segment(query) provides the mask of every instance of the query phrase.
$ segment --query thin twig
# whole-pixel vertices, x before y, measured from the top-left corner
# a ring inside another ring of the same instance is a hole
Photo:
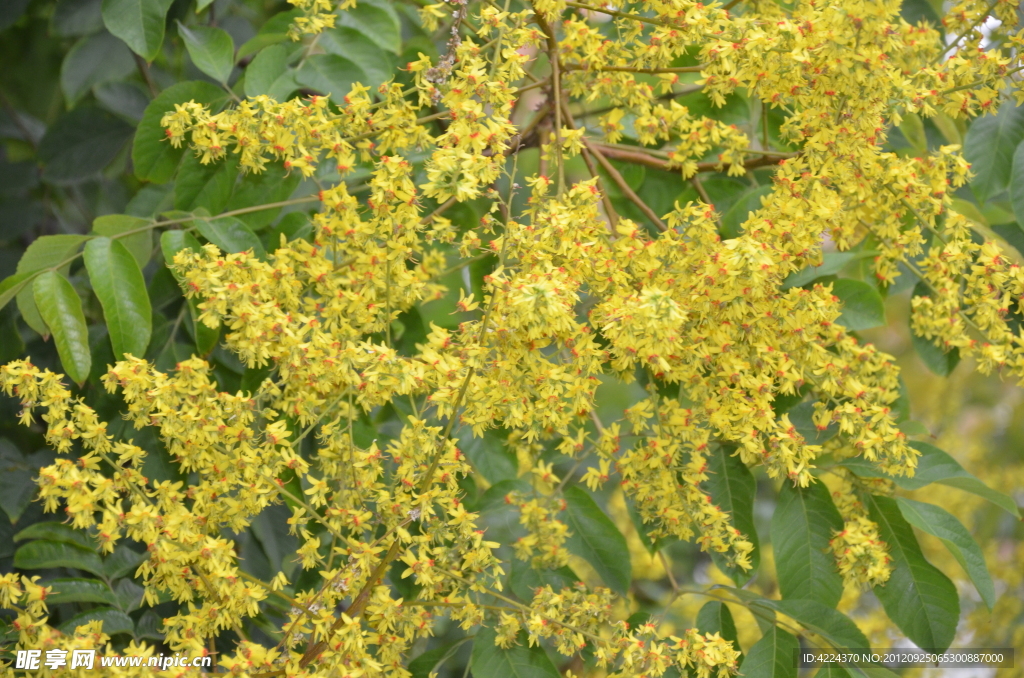
[[[602,151],[597,149],[596,145],[584,138],[582,141],[584,146],[594,155],[605,170],[620,189],[660,230],[665,231],[667,227],[654,211],[630,188],[628,184],[618,171],[607,159]]]
[[[642,74],[692,73],[700,73],[706,66],[702,65],[696,66],[655,68],[621,67],[607,66],[592,68],[588,66],[579,64],[567,64],[562,67],[567,71],[579,71],[599,73],[600,72],[622,72]]]
[[[554,111],[554,134],[555,156],[557,167],[557,189],[556,194],[560,196],[565,190],[565,180],[564,161],[561,137],[561,132],[563,124],[562,119],[560,68],[557,43],[553,29],[543,18],[541,12],[536,12],[535,20],[546,36],[548,57],[552,71],[552,77],[551,98],[555,100]]]
[[[159,90],[155,83],[150,72],[148,65],[142,57],[133,52],[132,55],[133,56],[138,69],[142,75],[146,83],[152,97],[158,96]]]
[[[677,171],[681,166],[674,162],[657,158],[644,152],[638,147],[637,151],[627,151],[595,142],[591,142],[593,147],[598,149],[608,157],[626,161],[665,171]],[[747,160],[740,164],[746,169],[752,169],[762,167],[778,165],[788,158],[795,157],[800,154],[764,154],[757,152],[761,157]],[[727,172],[733,163],[699,162],[697,166],[697,172]]]

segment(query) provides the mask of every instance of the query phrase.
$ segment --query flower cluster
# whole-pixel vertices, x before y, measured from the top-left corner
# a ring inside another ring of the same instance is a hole
[[[868,515],[866,508],[858,498],[849,473],[843,472],[842,479],[837,491],[833,492],[833,499],[844,521],[843,529],[835,533],[830,543],[830,547],[835,557],[838,569],[847,584],[856,584],[868,586],[877,586],[886,582],[892,573],[891,560],[887,552],[889,546],[879,537],[878,526]]]
[[[630,629],[604,587],[541,588],[521,602],[501,593],[506,573],[464,491],[475,471],[463,450],[471,440],[499,427],[537,491],[507,494],[526,531],[513,550],[532,569],[559,568],[568,562],[563,490],[570,481],[595,489],[617,482],[651,536],[692,540],[741,571],[753,567],[754,542],[709,492],[709,458],[725,454],[782,482],[808,486],[825,448],[803,435],[782,403],[805,402],[818,429],[839,429],[828,449],[838,459],[859,457],[894,475],[913,475],[918,455],[898,426],[899,371],[892,358],[842,325],[842,304],[831,283],[787,287],[786,277],[822,262],[823,241],[877,252],[870,267],[882,287],[911,271],[932,293],[913,299],[915,333],[975,356],[982,367],[1024,374],[1024,338],[1007,316],[1024,292],[1024,274],[994,242],[974,243],[969,222],[949,210],[970,169],[955,146],[909,158],[882,151],[887,127],[912,114],[960,119],[994,109],[1016,58],[981,49],[977,22],[991,11],[1008,20],[1017,3],[961,1],[946,28],[962,32],[964,45],[946,60],[936,31],[900,20],[898,0],[802,2],[794,13],[770,2],[734,14],[717,3],[663,0],[601,8],[550,0],[514,13],[487,5],[472,14],[459,2],[447,51],[436,63],[424,54],[406,67],[413,85],[392,83],[282,102],[260,96],[219,111],[188,101],[162,117],[169,145],[188,145],[204,165],[235,157],[246,172],[262,172],[270,162],[318,181],[329,159],[342,180],[321,190],[311,238],[283,239],[269,254],[221,252],[213,243],[174,252],[173,269],[204,325],[224,328],[224,343],[263,379],[251,392],[223,393],[206,361],[193,357],[165,372],[133,355],[109,367],[101,382],[126,401],[125,417],[137,428],[151,427],[189,483],[148,480],[140,470],[150,451],[111,435],[105,422],[53,374],[22,360],[0,368],[0,388],[21,401],[26,425],[41,408],[47,443],[63,455],[38,477],[45,507],[92,531],[106,552],[127,537],[146,545],[148,557],[138,570],[149,604],[169,597],[181,606],[163,625],[173,650],[200,652],[225,631],[240,629],[273,599],[289,604],[277,649],[243,641],[220,664],[232,672],[319,678],[336,675],[403,676],[412,645],[431,635],[438,609],[464,628],[492,627],[499,645],[549,643],[567,657],[590,645],[597,667],[616,677],[661,676],[672,667],[706,678],[735,674],[738,650],[715,633],[663,634],[653,623]],[[610,160],[678,171],[703,192],[699,172],[745,173],[774,165],[762,202],[728,238],[708,197],[657,214],[634,193]],[[226,532],[245,530],[268,506],[287,505],[298,574],[262,582],[244,571]],[[879,585],[891,572],[885,545],[850,485],[835,495],[845,525],[830,544],[846,582]],[[429,327],[413,347],[395,341],[399,316],[445,296],[443,278],[454,255],[458,268],[488,260],[480,288],[460,291],[457,322]],[[691,111],[674,100],[699,91],[718,106],[744,87],[756,109],[782,111],[781,140],[799,151],[773,152],[767,138]],[[18,606],[25,642],[58,637],[46,624],[37,583],[0,578],[0,604]],[[640,380],[649,390],[618,422],[601,421],[596,393],[603,380],[622,385]],[[292,37],[331,27],[334,9],[325,0],[291,0],[302,12]],[[443,217],[445,209],[483,197],[492,205],[467,228]],[[356,431],[371,415],[401,411],[384,441],[361,439]],[[548,92],[531,122],[514,125],[524,91]],[[618,214],[608,180],[646,216],[641,220]],[[538,172],[518,177],[519,153],[537,146]],[[552,471],[556,453],[577,464],[563,480]],[[568,161],[577,155],[591,177],[572,177]],[[532,73],[542,50],[551,75]],[[347,184],[360,169],[366,197]],[[416,589],[415,599],[400,597],[397,581]],[[595,117],[603,137],[592,136],[585,120]],[[609,106],[598,112],[574,106],[597,101]],[[700,66],[673,65],[698,54]]]

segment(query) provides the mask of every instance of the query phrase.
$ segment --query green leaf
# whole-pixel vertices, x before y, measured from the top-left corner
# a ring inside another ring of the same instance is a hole
[[[871,666],[860,665],[853,668],[854,675],[863,676],[866,678],[899,678],[899,675],[884,666],[878,665],[869,665]]]
[[[894,476],[883,473],[871,462],[861,458],[847,459],[841,463],[861,477],[872,478],[885,478],[891,480],[903,489],[915,490],[935,482],[960,489],[977,495],[1002,508],[1019,519],[1020,513],[1014,499],[989,487],[962,467],[956,460],[943,450],[924,442],[913,441],[909,444],[921,454],[914,477]]]
[[[836,568],[832,554],[828,550],[834,531],[842,531],[844,521],[833,503],[828,489],[819,481],[805,488],[794,488],[789,482],[784,482],[780,491],[778,503],[772,518],[771,534],[780,591],[783,599],[809,599],[818,601],[830,607],[836,607],[842,595],[843,581]]]
[[[175,110],[175,104],[193,101],[212,107],[227,96],[221,89],[210,83],[198,81],[187,81],[174,84],[163,91],[147,106],[136,131],[132,152],[132,161],[137,179],[156,183],[165,183],[173,177],[176,168],[187,148],[187,144],[183,144],[180,148],[174,148],[167,139],[165,131],[160,122],[164,115]]]
[[[838,649],[858,649],[869,648],[870,644],[864,634],[850,618],[835,609],[816,600],[804,599],[780,600],[779,601],[769,600],[762,601],[775,610],[795,620],[808,630],[821,636]]]
[[[120,543],[113,552],[105,558],[102,564],[102,574],[109,579],[115,579],[131,575],[144,562],[148,559],[148,554],[135,552],[125,545]]]
[[[968,219],[984,226],[990,225],[977,205],[961,198],[954,198],[952,201],[952,209]]]
[[[122,214],[112,214],[96,218],[93,223],[93,233],[113,238],[129,231],[140,231],[131,235],[116,238],[132,255],[141,270],[149,261],[152,254],[153,244],[153,229],[141,230],[150,224],[150,220]]]
[[[161,247],[166,264],[172,271],[180,284],[182,279],[173,268],[174,255],[181,250],[186,248],[198,252],[201,246],[198,240],[188,232],[176,230],[172,231],[165,231],[161,236]],[[208,355],[216,345],[220,334],[219,328],[211,328],[198,320],[201,313],[198,307],[199,300],[193,298],[187,300],[191,318],[195,333],[196,346],[200,355]]]
[[[407,668],[411,674],[411,678],[428,678],[438,665],[450,658],[469,639],[462,639],[422,653],[413,659],[409,661]]]
[[[900,16],[912,25],[917,25],[919,22],[924,21],[930,24],[932,28],[941,31],[942,27],[939,16],[932,4],[929,0],[903,0],[900,9]],[[832,678],[822,674],[820,678]]]
[[[251,529],[253,535],[261,546],[273,574],[288,566],[288,560],[298,547],[296,538],[284,531],[278,529],[281,520],[286,520],[289,514],[285,507],[278,505],[266,508],[252,520]]]
[[[923,121],[921,117],[915,113],[906,112],[899,127],[900,131],[913,150],[920,155],[927,154],[927,140]]]
[[[76,603],[97,603],[111,605],[117,605],[118,601],[117,597],[106,584],[99,580],[79,578],[63,578],[46,582],[46,585],[52,587],[52,591],[46,597],[47,604]]]
[[[72,37],[92,34],[104,28],[101,11],[101,0],[57,0],[52,13],[50,28],[52,34],[61,37]]]
[[[368,37],[380,47],[398,55],[401,51],[401,26],[396,12],[386,1],[376,2],[369,0],[364,0],[354,7],[346,11],[339,12],[338,25],[351,28]]]
[[[127,354],[139,358],[145,356],[152,331],[152,310],[143,275],[136,261],[126,247],[118,241],[105,237],[99,237],[88,242],[85,248],[85,263],[93,289],[102,306],[107,327],[116,360],[122,360]]]
[[[983,202],[1005,189],[1012,170],[1014,153],[1018,145],[1024,138],[1024,107],[1007,105],[1000,106],[996,115],[987,115],[973,121],[968,130],[964,144],[964,156],[970,164],[974,176],[970,185],[979,201]]]
[[[47,131],[40,143],[38,157],[44,167],[42,175],[45,181],[56,184],[68,184],[78,182],[97,174],[112,161],[132,134],[133,128],[121,119],[95,106],[85,104],[60,117]]]
[[[492,431],[485,432],[481,437],[474,436],[470,428],[466,427],[455,432],[454,438],[458,441],[459,449],[465,454],[475,469],[491,484],[516,478],[518,469],[514,453],[509,450],[504,440],[496,433]]]
[[[44,322],[52,334],[65,372],[78,384],[83,384],[88,377],[91,369],[91,355],[88,338],[88,333],[80,298],[68,280],[55,271],[46,271],[36,278],[33,284],[33,298]]]
[[[302,179],[301,173],[297,171],[288,172],[281,164],[271,164],[261,174],[251,173],[241,176],[225,208],[228,211],[284,201],[290,198]],[[271,223],[280,212],[281,207],[264,209],[239,215],[238,219],[255,231]]]
[[[799,643],[795,637],[772,624],[759,641],[752,646],[740,667],[740,675],[744,678],[796,678],[797,671],[794,661],[795,652],[799,651]]]
[[[0,31],[4,30],[17,22],[23,14],[29,3],[29,0],[8,0],[0,5]]]
[[[940,652],[949,647],[955,635],[960,609],[956,587],[945,575],[925,559],[910,524],[903,518],[895,499],[866,494],[864,500],[869,509],[872,520],[878,524],[880,537],[888,545],[893,573],[885,584],[873,588],[889,617],[911,641],[921,648],[933,649]]]
[[[744,583],[756,572],[760,558],[759,541],[753,519],[754,498],[756,493],[756,483],[752,474],[745,464],[736,456],[732,455],[734,448],[717,444],[708,456],[708,479],[705,486],[714,503],[730,515],[732,525],[744,535],[754,546],[750,559],[752,567],[748,571],[729,563],[726,556],[717,552],[711,553],[714,562],[738,584]]]
[[[899,394],[898,398],[891,406],[892,411],[891,413],[898,425],[910,418],[910,404],[909,391],[902,375],[898,377]]]
[[[337,104],[341,105],[355,83],[368,81],[366,75],[358,65],[352,61],[343,57],[331,54],[321,54],[310,56],[298,70],[295,76],[297,82],[302,85],[328,96]]]
[[[48,521],[34,524],[16,534],[12,539],[16,542],[35,539],[49,540],[53,542],[68,543],[86,548],[91,550],[95,550],[96,543],[85,533],[62,523]]]
[[[195,223],[198,231],[208,240],[216,245],[223,251],[227,253],[237,253],[251,250],[259,257],[265,256],[263,245],[259,239],[245,223],[235,217],[222,217],[214,219],[196,219]]]
[[[837,663],[824,663],[815,674],[815,678],[852,678],[848,671]]]
[[[906,420],[898,424],[899,430],[908,436],[923,436],[930,435],[929,429],[923,424],[919,422],[910,420]]]
[[[94,86],[93,93],[100,105],[108,111],[125,119],[136,126],[142,119],[144,112],[150,101],[149,95],[140,88],[137,84],[129,82],[110,82]]]
[[[166,265],[173,271],[173,261],[176,254],[183,249],[190,249],[198,253],[202,247],[199,242],[190,232],[179,230],[170,230],[162,233],[160,238],[161,248]]]
[[[154,219],[157,214],[172,210],[173,202],[173,185],[149,184],[141,187],[124,208],[124,213],[130,216],[148,219]]]
[[[1013,156],[1011,174],[1008,187],[1014,216],[1018,224],[1024,224],[1024,141],[1017,146]]]
[[[372,38],[356,29],[343,26],[339,26],[322,32],[320,44],[328,53],[347,58],[357,64],[365,73],[367,77],[366,85],[374,89],[391,78],[394,72],[395,59],[391,54],[380,47]]]
[[[122,79],[135,71],[136,67],[132,54],[122,41],[104,31],[81,39],[66,55],[61,66],[61,87],[69,108],[73,107],[75,103],[95,85]]]
[[[902,515],[911,525],[940,539],[970,577],[987,607],[991,610],[995,603],[995,590],[981,550],[977,543],[957,518],[939,506],[903,498],[896,498]]]
[[[813,420],[814,408],[814,401],[806,401],[790,408],[787,412],[790,422],[807,443],[817,445],[822,445],[836,435],[839,430],[838,423],[832,422],[824,429],[819,429]]]
[[[872,286],[862,281],[847,279],[838,279],[833,284],[832,293],[841,300],[843,307],[843,312],[836,321],[852,331],[867,329],[886,324],[885,316],[884,303],[878,291]]]
[[[265,33],[261,32],[241,45],[236,54],[237,60],[242,60],[251,55],[255,54],[268,47],[279,44],[288,42],[288,38],[286,33]]]
[[[33,241],[28,247],[19,261],[17,269],[18,274],[33,272],[48,268],[52,268],[65,261],[77,252],[82,243],[88,240],[90,236],[66,234],[42,236]]]
[[[732,642],[734,649],[740,650],[737,631],[732,615],[727,605],[720,601],[710,601],[699,610],[694,624],[701,634],[716,633],[721,637]],[[742,664],[743,660],[742,654],[737,663]]]
[[[0,284],[0,309],[1,309],[30,284],[35,274],[34,270],[21,273],[16,273],[4,279]]]
[[[32,479],[37,473],[37,466],[29,463],[18,449],[6,439],[0,437],[0,507],[12,525],[17,523],[33,498],[38,488]],[[14,554],[8,539],[5,544],[0,545],[0,549],[11,549],[5,556]],[[14,353],[15,358],[25,349],[22,345],[21,351]],[[8,339],[4,336],[0,336],[3,341]]]
[[[16,294],[18,307],[26,323],[37,332],[45,337],[49,337],[49,331],[39,312],[34,299],[33,288],[27,282],[33,281],[43,269],[56,267],[62,264],[61,270],[66,272],[70,265],[67,261],[75,254],[83,242],[87,240],[89,236],[73,235],[62,235],[42,236],[31,243],[19,261],[16,271],[16,276],[23,276],[11,282],[6,292]]]
[[[570,552],[583,558],[593,566],[607,586],[623,595],[628,592],[631,579],[631,567],[625,538],[585,490],[575,486],[566,489],[563,494],[566,502],[566,521],[572,533],[566,544]]]
[[[245,69],[245,77],[244,86],[246,96],[251,97],[262,95],[267,95],[279,101],[283,100],[294,88],[294,78],[285,77],[287,69],[290,52],[286,46],[279,44],[275,44],[262,49]],[[289,91],[281,91],[287,88]]]
[[[122,40],[138,55],[151,62],[158,54],[164,38],[165,18],[173,0],[102,0],[102,15],[104,23],[110,32]]]
[[[174,209],[185,211],[193,211],[201,207],[206,209],[213,215],[224,211],[235,185],[238,174],[238,156],[232,155],[222,161],[216,161],[203,165],[199,157],[189,153],[183,158],[174,187]]]
[[[945,352],[931,340],[921,337],[911,331],[912,344],[918,356],[930,371],[940,376],[949,376],[961,360],[958,348],[954,346],[950,351]]]
[[[297,7],[288,11],[280,12],[270,17],[259,29],[257,35],[242,44],[238,51],[237,59],[241,60],[248,56],[256,53],[266,46],[283,42],[291,42],[288,38],[288,31],[296,18],[302,16],[302,12]],[[297,50],[302,48],[298,45]]]
[[[481,627],[474,640],[470,664],[474,678],[559,678],[560,674],[541,646],[527,647],[525,636],[520,638],[520,643],[509,649],[502,649],[496,645],[496,632],[492,628]]]
[[[234,44],[230,35],[225,31],[216,27],[199,25],[191,27],[187,27],[178,21],[178,31],[185,43],[186,48],[192,61],[199,70],[222,84],[226,84],[231,74],[234,64]]]
[[[1008,202],[990,202],[980,210],[985,220],[989,225],[996,226],[1008,224],[1012,224],[1016,227],[1016,218],[1012,210],[1012,203]]]
[[[144,638],[163,642],[166,635],[162,632],[163,622],[162,616],[157,614],[152,609],[148,609],[138,620],[136,626],[136,634],[139,639]]]
[[[548,585],[556,592],[568,587],[572,587],[581,579],[567,566],[556,569],[535,569],[527,562],[514,559],[511,565],[511,571],[509,579],[509,586],[514,594],[522,601],[529,603],[532,599],[534,590]]]
[[[23,569],[42,569],[63,567],[83,570],[102,577],[102,563],[98,554],[94,551],[75,544],[40,540],[36,540],[22,546],[14,554],[14,566]]]
[[[675,537],[668,536],[664,537],[658,537],[652,540],[649,533],[652,528],[643,522],[643,518],[636,507],[635,502],[631,499],[627,498],[626,502],[627,512],[641,542],[650,555],[654,556],[669,543],[676,541]]]
[[[879,253],[873,249],[847,252],[827,252],[823,254],[822,265],[808,267],[789,275],[783,283],[782,290],[807,285],[820,278],[837,274],[849,263],[861,259],[875,256]]]
[[[67,634],[73,634],[76,628],[94,621],[102,621],[102,632],[112,636],[118,634],[134,634],[134,625],[130,617],[122,611],[112,608],[98,608],[77,615],[61,625],[60,629]]]
[[[965,471],[965,475],[959,475],[938,480],[936,482],[972,493],[985,499],[1010,513],[1019,519],[1021,515],[1020,510],[1013,498],[989,487],[979,479]],[[915,443],[910,444],[916,447]]]
[[[722,237],[728,239],[736,238],[741,234],[743,224],[749,217],[750,213],[760,209],[763,197],[770,194],[773,189],[771,183],[752,188],[740,195],[722,217]]]
[[[120,580],[114,587],[114,591],[116,598],[116,606],[126,613],[131,612],[139,608],[143,599],[145,591],[144,588],[135,583],[130,579],[126,578]]]

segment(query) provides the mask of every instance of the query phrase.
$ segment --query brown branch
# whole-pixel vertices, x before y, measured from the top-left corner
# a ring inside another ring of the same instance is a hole
[[[602,166],[625,195],[662,231],[667,230],[667,227],[654,211],[631,189],[626,181],[618,171],[607,159],[604,153],[584,137],[583,142],[584,146],[595,156]]]
[[[558,54],[558,46],[554,32],[540,12],[535,12],[534,20],[546,36],[548,58],[552,70],[551,81],[551,98],[555,100],[554,115],[555,158],[557,163],[557,195],[561,195],[565,187],[565,177],[561,130],[563,122],[562,115],[560,71],[560,62]]]
[[[142,75],[152,96],[155,97],[159,94],[159,90],[154,81],[151,74],[147,63],[143,58],[133,52],[132,56],[133,56],[138,69]]]
[[[523,128],[519,132],[521,143],[527,143],[527,140],[531,138],[537,128],[545,119],[549,113],[550,103],[546,102],[538,108],[532,120]]]
[[[658,96],[657,100],[662,101],[666,101],[698,92],[703,90],[703,85],[687,85],[676,91],[669,92]],[[621,106],[616,106],[612,105],[597,109],[585,111],[581,112],[581,117],[588,117],[602,114],[617,108],[624,108]]]
[[[383,576],[387,568],[393,561],[397,557],[401,542],[400,538],[396,537],[388,551],[372,572],[370,576],[356,597],[343,613],[351,619],[360,616],[368,603],[372,591]],[[300,667],[304,668],[321,654],[328,646],[328,641],[344,623],[344,616],[339,616],[327,632],[325,639],[318,641],[307,649],[299,663]]]
[[[588,169],[589,174],[597,180],[597,187],[600,192],[601,200],[607,214],[610,225],[613,230],[618,222],[618,214],[616,212],[598,171],[593,162],[593,155],[590,148],[586,147],[581,149],[581,154]],[[576,130],[577,128],[573,117],[569,109],[567,101],[560,97],[558,104],[562,107],[563,112],[571,129]]]
[[[435,217],[438,217],[446,211],[456,203],[456,198],[453,196],[445,202],[437,207],[433,212],[421,219],[420,223],[425,225],[433,221]]]
[[[685,20],[682,24],[672,23],[664,20],[649,18],[630,13],[622,12],[608,8],[595,6],[570,0],[566,2],[566,6],[589,11],[593,13],[598,13],[620,18],[629,19],[642,23],[670,28],[680,30],[686,30]],[[736,41],[726,38],[719,34],[712,34],[702,33],[701,36],[707,39],[720,39],[737,45]]]
[[[30,145],[35,150],[38,144],[34,139],[32,133],[10,101],[2,91],[0,91],[0,105],[5,110],[15,126],[17,127],[25,142]]]
[[[713,207],[713,203],[710,198],[702,183],[699,179],[697,175],[696,175],[689,180],[694,187],[702,201],[709,206]]]
[[[614,228],[618,220],[618,216],[604,187],[600,176],[593,162],[592,154],[589,148],[584,147],[581,152],[590,175],[597,179],[597,185],[610,225]],[[563,114],[571,130],[577,129],[574,119],[561,90],[555,87],[552,92],[555,99],[556,113]],[[550,27],[544,19],[538,16],[537,18],[538,24],[547,37],[548,43],[553,49],[556,45],[554,35]],[[554,58],[557,67],[557,52],[552,50],[550,58]]]
[[[659,20],[648,18],[634,14],[627,13],[605,8],[572,1],[567,1],[565,4],[570,7],[586,10],[595,13],[599,13],[620,18],[632,19],[638,22],[653,25],[679,29],[685,27]]]
[[[345,616],[352,620],[362,615],[368,603],[373,590],[383,577],[387,569],[398,556],[402,543],[401,535],[396,534],[388,550],[371,573],[363,586],[347,608],[332,624],[322,639],[310,644],[300,660],[300,667],[304,668],[313,661],[329,647],[329,641],[345,622]],[[445,445],[451,438],[455,423],[476,368],[472,365],[468,370],[449,416],[437,450],[430,465],[416,486],[416,493],[422,496],[430,489],[435,474],[439,466]],[[497,294],[491,296],[483,316],[477,341],[478,345],[483,346],[491,313],[494,307]],[[500,255],[501,263],[504,263],[507,240],[506,237]],[[510,189],[509,204],[513,194]],[[508,226],[506,221],[506,236]]]
[[[622,72],[644,74],[685,73],[700,73],[705,66],[676,67],[654,68],[618,67],[612,67],[608,66],[596,68],[591,68],[585,65],[577,64],[565,64],[562,68],[567,71],[608,72]]]
[[[591,142],[594,147],[600,147],[600,151],[610,158],[631,162],[655,169],[666,171],[675,171],[680,169],[679,163],[655,157],[639,149],[635,151],[628,151],[621,148],[604,145],[596,142]],[[799,154],[791,155],[764,155],[744,161],[741,165],[746,169],[752,169],[780,164],[789,157],[795,157]],[[727,171],[731,167],[731,163],[699,162],[697,166],[697,172],[708,172]]]

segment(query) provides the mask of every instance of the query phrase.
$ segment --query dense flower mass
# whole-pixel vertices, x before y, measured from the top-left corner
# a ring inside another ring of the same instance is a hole
[[[990,13],[1014,26],[1017,2],[964,0],[950,10],[944,29],[964,40],[947,50],[934,28],[901,20],[895,0],[729,4],[658,0],[599,7],[557,0],[422,7],[424,22],[465,21],[472,35],[454,30],[447,55],[409,62],[412,82],[280,102],[263,95],[220,110],[192,101],[163,116],[168,145],[187,147],[204,165],[235,157],[245,171],[259,173],[276,164],[310,178],[329,163],[342,180],[321,190],[310,239],[286,239],[270,252],[228,252],[183,237],[167,256],[201,323],[223,329],[226,346],[265,377],[251,392],[221,393],[206,361],[187,359],[167,373],[133,355],[108,367],[102,383],[126,402],[125,416],[137,428],[152,427],[191,483],[150,481],[140,472],[148,451],[119,438],[52,373],[23,360],[0,367],[0,388],[22,401],[24,424],[40,416],[59,459],[39,474],[42,500],[111,551],[125,538],[145,544],[149,555],[139,569],[147,601],[175,600],[184,611],[163,621],[171,650],[203,653],[212,638],[240,628],[272,596],[288,598],[291,608],[275,649],[244,641],[218,662],[235,675],[406,677],[409,652],[444,615],[506,648],[543,643],[623,678],[667,675],[671,667],[705,678],[736,674],[740,653],[717,633],[666,630],[653,622],[630,627],[608,587],[538,585],[525,601],[504,592],[506,569],[476,514],[464,506],[462,483],[476,472],[463,450],[471,439],[501,430],[530,486],[503,497],[526,534],[514,543],[514,559],[540,571],[569,564],[566,485],[543,456],[546,445],[569,457],[592,492],[618,483],[648,537],[693,540],[735,571],[751,570],[756,543],[710,495],[708,458],[719,453],[797,488],[815,484],[821,461],[860,459],[892,477],[913,476],[919,456],[898,423],[899,371],[892,358],[853,334],[833,284],[786,285],[787,277],[823,262],[823,242],[874,253],[867,266],[883,286],[914,274],[927,291],[912,298],[914,333],[1024,381],[1024,336],[1007,315],[1024,295],[1024,272],[996,241],[975,239],[971,222],[952,209],[952,192],[969,178],[969,166],[953,144],[915,157],[882,151],[888,130],[907,116],[967,118],[996,110],[1019,65],[1009,49],[982,49],[978,24]],[[700,173],[738,175],[773,166],[770,188],[732,235],[706,197],[657,215],[639,201],[612,162],[629,161],[674,171],[701,190]],[[882,585],[892,573],[887,547],[857,492],[892,490],[847,474],[835,499],[844,525],[830,536],[831,563],[849,584]],[[226,531],[244,530],[268,505],[286,503],[302,569],[319,573],[318,586],[299,590],[286,577],[265,583],[243,573]],[[442,295],[452,253],[460,266],[485,258],[492,263],[479,292],[460,295],[461,325],[429,328],[414,351],[398,351],[393,340],[401,314]],[[783,114],[781,136],[792,152],[773,151],[755,133],[688,110],[685,96],[701,91],[719,106],[741,88],[757,106]],[[23,643],[66,645],[101,630],[88,625],[61,639],[46,624],[45,598],[31,579],[0,578],[0,605],[18,611]],[[361,444],[353,430],[367,414],[399,402],[413,411],[390,442]],[[648,391],[619,421],[600,421],[597,388],[639,380]],[[292,28],[296,40],[334,25],[336,8],[324,0],[291,0],[302,12]],[[484,197],[493,205],[472,231],[459,233],[443,215],[454,204]],[[512,124],[518,101],[531,88],[548,92],[533,124]],[[814,429],[838,433],[822,443],[798,426],[782,402],[808,404]],[[517,156],[527,145],[541,148],[540,173],[520,175]],[[620,215],[607,197],[614,189],[637,203],[644,220]],[[385,579],[394,565],[417,593],[409,600]],[[364,198],[344,180],[360,169],[370,171]],[[581,157],[593,176],[574,182],[567,168]],[[579,105],[593,102],[607,107],[583,126]],[[420,185],[413,156],[427,149]],[[1020,48],[1024,34],[1008,33],[1006,47]]]

